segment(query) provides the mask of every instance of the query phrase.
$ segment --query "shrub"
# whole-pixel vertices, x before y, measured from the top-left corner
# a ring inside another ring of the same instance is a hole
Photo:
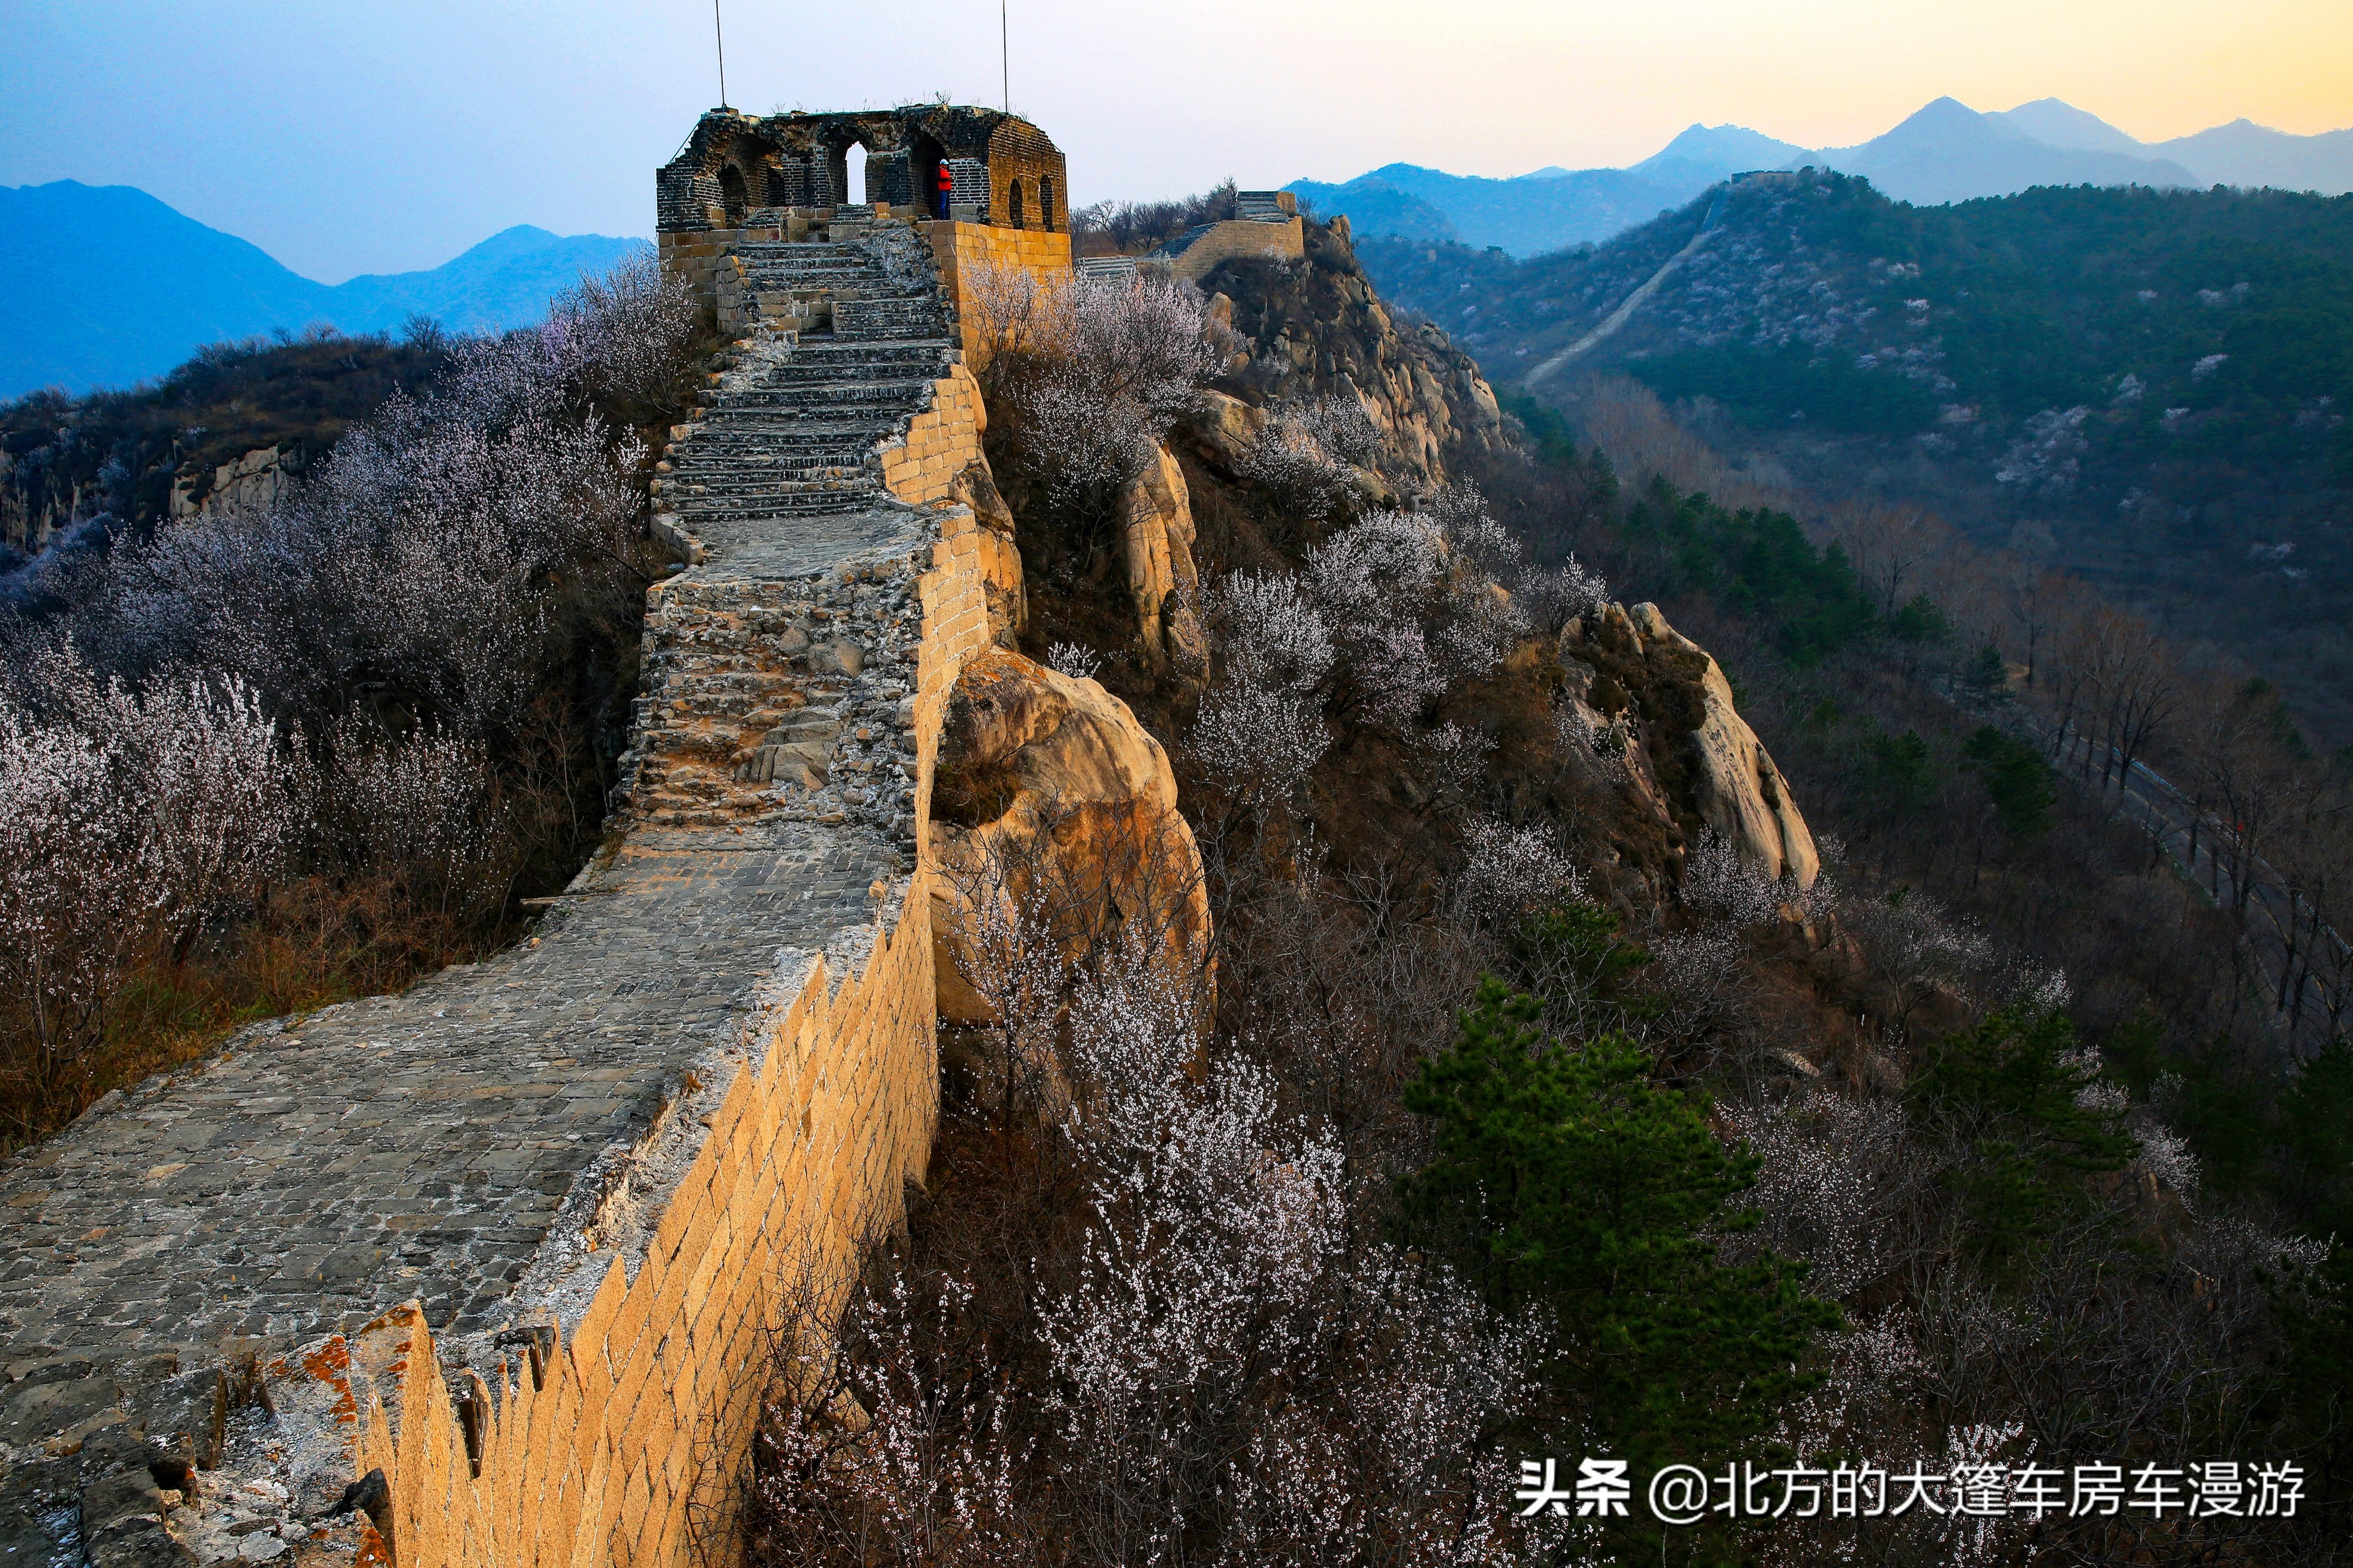
[[[1704,1100],[1651,1084],[1650,1058],[1626,1036],[1607,1033],[1574,1043],[1545,1039],[1533,1026],[1546,1005],[1488,978],[1465,1013],[1455,1048],[1427,1062],[1404,1093],[1407,1108],[1433,1121],[1437,1156],[1405,1184],[1404,1207],[1413,1235],[1454,1258],[1500,1310],[1540,1309],[1556,1324],[1559,1351],[1544,1373],[1579,1429],[1601,1453],[1632,1457],[1639,1468],[1734,1451],[1769,1430],[1780,1403],[1807,1385],[1794,1369],[1817,1333],[1839,1325],[1838,1310],[1800,1289],[1805,1269],[1768,1254],[1737,1266],[1718,1261],[1719,1237],[1755,1223],[1732,1202],[1754,1185],[1758,1160],[1746,1151],[1726,1152],[1707,1125]]]
[[[1206,303],[1191,285],[1140,277],[1127,281],[1042,278],[1024,268],[974,268],[966,290],[979,344],[977,374],[992,407],[1008,413],[1029,464],[1058,497],[1100,495],[1142,472],[1156,443],[1224,359],[1210,339]]]
[[[51,711],[45,716],[0,700],[0,1040],[26,1110],[45,1110],[85,1099],[110,1003],[135,967],[185,943],[208,922],[237,913],[258,894],[295,837],[302,771],[244,687],[164,686],[143,697],[49,660]]]
[[[10,1107],[28,1129],[75,1110],[100,1089],[109,1060],[135,1061],[150,1043],[108,1031],[143,1015],[116,1005],[129,991],[223,997],[229,989],[185,970],[198,960],[228,974],[283,937],[271,921],[297,921],[321,989],[390,983],[494,938],[520,875],[567,878],[599,826],[607,763],[621,740],[643,595],[655,559],[644,531],[643,442],[608,416],[657,416],[671,401],[695,340],[684,293],[644,262],[564,295],[541,328],[431,345],[441,377],[416,395],[396,387],[374,416],[350,427],[302,485],[258,514],[199,516],[154,533],[107,533],[108,551],[37,563],[39,618],[9,623],[0,725],[0,1018],[20,1090]],[[237,378],[267,355],[322,347],[308,338],[301,348],[218,350],[179,376]]]

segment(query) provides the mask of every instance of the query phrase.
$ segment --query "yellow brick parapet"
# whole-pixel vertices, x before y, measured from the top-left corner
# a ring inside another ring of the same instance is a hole
[[[897,1219],[904,1184],[923,1177],[938,1109],[927,873],[904,883],[892,921],[856,973],[838,976],[822,955],[801,954],[797,978],[778,984],[745,1032],[725,1080],[707,1082],[669,1119],[673,1135],[693,1145],[670,1188],[642,1194],[662,1218],[638,1247],[586,1254],[577,1267],[597,1282],[566,1321],[556,1312],[544,1348],[520,1333],[517,1347],[454,1378],[477,1393],[471,1410],[451,1396],[452,1369],[416,1306],[396,1309],[350,1338],[335,1336],[301,1352],[314,1373],[282,1385],[342,1412],[353,1477],[382,1470],[389,1491],[371,1530],[397,1568],[543,1568],[690,1562],[699,1507],[723,1510],[743,1473],[792,1279],[848,1283],[860,1243]]]

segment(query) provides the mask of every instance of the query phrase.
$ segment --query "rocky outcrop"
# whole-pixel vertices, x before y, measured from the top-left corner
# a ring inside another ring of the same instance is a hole
[[[1668,818],[1686,841],[1711,830],[1731,844],[1743,860],[1769,875],[1809,889],[1820,871],[1819,855],[1802,815],[1770,755],[1737,711],[1730,684],[1712,657],[1672,627],[1654,604],[1604,605],[1563,632],[1561,649],[1565,661],[1582,666],[1562,688],[1567,722],[1593,735],[1603,751],[1621,756],[1632,794]]]
[[[1379,463],[1387,480],[1409,497],[1428,497],[1450,479],[1450,467],[1467,453],[1501,448],[1508,440],[1495,395],[1474,362],[1433,324],[1403,325],[1395,319],[1357,262],[1344,222],[1305,226],[1305,266],[1237,260],[1216,269],[1201,284],[1225,297],[1215,309],[1247,351],[1248,362],[1221,379],[1220,389],[1229,402],[1262,406],[1345,395],[1359,402],[1382,438]],[[1226,404],[1214,403],[1187,425],[1204,454],[1228,467],[1259,433]]]
[[[1060,940],[1071,949],[1114,931],[1139,941],[1173,973],[1196,969],[1206,958],[1210,920],[1198,849],[1177,806],[1176,784],[1166,753],[1128,708],[1092,680],[1071,678],[1009,652],[992,649],[965,665],[949,698],[931,801],[933,836],[944,874],[935,885],[934,930],[940,1016],[950,1024],[988,1023],[991,1008],[964,978],[965,944],[994,902],[997,916],[1011,920],[1021,904],[1050,910]]]
[[[1151,463],[1122,489],[1117,502],[1124,566],[1145,658],[1155,672],[1199,675],[1208,669],[1208,643],[1198,616],[1198,583],[1193,554],[1195,529],[1187,486],[1180,466],[1165,446],[1155,446]]]
[[[950,488],[949,499],[970,508],[979,527],[976,541],[980,553],[979,566],[986,591],[992,639],[1008,648],[1018,647],[1019,635],[1028,628],[1029,612],[1022,564],[1016,539],[1017,521],[999,490],[985,458],[977,458],[959,472]]]
[[[208,516],[237,514],[262,510],[279,500],[291,485],[288,456],[276,445],[249,450],[235,460],[216,467],[207,484],[200,472],[184,473],[174,478],[168,505],[173,521],[178,521]]]
[[[1673,629],[1654,605],[1644,602],[1628,613],[1650,648],[1672,648],[1702,662],[1702,722],[1690,735],[1698,758],[1696,801],[1701,816],[1749,861],[1775,877],[1793,880],[1799,889],[1810,888],[1820,870],[1819,857],[1809,828],[1771,758],[1748,724],[1738,715],[1729,681],[1713,658]]]

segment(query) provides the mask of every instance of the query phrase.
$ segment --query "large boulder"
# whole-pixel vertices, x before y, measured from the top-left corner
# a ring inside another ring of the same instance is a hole
[[[965,666],[949,697],[931,799],[931,838],[942,874],[935,884],[934,918],[939,1014],[948,1025],[967,1026],[994,1022],[992,1007],[966,979],[974,934],[987,921],[1014,921],[1024,909],[1046,914],[1067,957],[1109,936],[1134,942],[1173,979],[1198,975],[1207,958],[1210,923],[1198,847],[1177,807],[1176,786],[1166,753],[1127,707],[1092,679],[1072,679],[1012,653],[990,648]]]
[[[1712,657],[1673,629],[1653,603],[1634,605],[1627,616],[1643,637],[1646,650],[1669,647],[1700,662],[1701,718],[1690,739],[1697,756],[1694,803],[1701,816],[1748,862],[1778,879],[1791,879],[1799,889],[1810,888],[1820,870],[1819,854],[1804,819],[1768,752],[1737,712],[1729,681]]]
[[[1156,672],[1206,673],[1208,646],[1198,619],[1198,580],[1192,552],[1196,531],[1182,468],[1165,446],[1155,446],[1147,467],[1121,490],[1118,501],[1125,575],[1146,660]]]
[[[1561,705],[1589,731],[1608,723],[1625,738],[1628,795],[1662,814],[1662,825],[1687,842],[1710,830],[1729,843],[1744,862],[1800,889],[1810,888],[1820,870],[1819,854],[1802,815],[1768,752],[1737,712],[1730,683],[1711,656],[1671,626],[1654,604],[1605,604],[1563,631],[1560,650],[1566,661],[1583,666],[1563,688]]]
[[[1179,428],[1190,437],[1202,456],[1230,474],[1238,473],[1268,428],[1271,419],[1264,410],[1225,393],[1211,390],[1200,392]]]

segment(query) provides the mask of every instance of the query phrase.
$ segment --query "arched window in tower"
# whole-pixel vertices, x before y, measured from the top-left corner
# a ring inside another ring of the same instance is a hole
[[[1008,223],[1017,229],[1025,227],[1024,194],[1020,181],[1017,179],[1010,183],[1008,204]]]
[[[745,178],[740,169],[731,163],[723,166],[719,175],[727,223],[730,227],[742,227],[747,209],[747,193]]]
[[[1039,203],[1041,216],[1041,227],[1050,232],[1055,228],[1057,211],[1055,198],[1055,184],[1051,175],[1041,176],[1039,183]]]

